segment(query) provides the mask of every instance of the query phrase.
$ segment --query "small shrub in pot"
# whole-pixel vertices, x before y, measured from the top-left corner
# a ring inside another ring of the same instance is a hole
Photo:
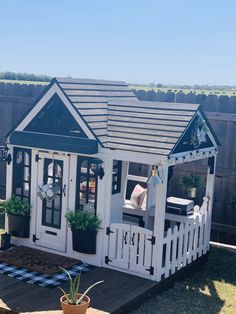
[[[11,235],[15,237],[28,238],[29,236],[30,220],[31,206],[25,201],[20,199],[15,196],[12,196],[12,197],[5,201],[3,205],[4,209],[4,211],[8,216],[8,231]]]
[[[72,233],[73,245],[73,250],[79,252],[89,254],[96,254],[96,238],[97,232],[101,227],[101,219],[97,216],[92,213],[84,211],[76,210],[75,212],[71,211],[67,212],[65,216],[71,228]]]

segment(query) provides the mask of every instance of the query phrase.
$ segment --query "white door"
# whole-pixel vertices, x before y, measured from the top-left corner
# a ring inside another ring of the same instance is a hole
[[[126,224],[116,223],[111,223],[110,226],[109,245],[109,249],[108,256],[112,266],[117,267],[124,269],[128,269],[129,267],[129,257],[130,235],[130,225]]]
[[[153,232],[150,230],[133,225],[131,225],[131,234],[130,257],[130,270],[139,273],[143,274],[147,274],[147,271],[151,272],[152,258],[153,236]]]
[[[55,155],[44,153],[39,153],[38,158],[38,186],[41,187],[47,183],[49,186],[57,184],[58,188],[56,199],[50,200],[45,199],[41,200],[37,195],[37,205],[36,228],[35,243],[39,246],[52,249],[57,251],[66,252],[66,240],[67,236],[66,231],[66,223],[65,214],[67,210],[68,196],[68,186],[69,164],[69,156],[62,156],[54,154]]]
[[[104,261],[111,267],[119,268],[124,269],[130,272],[130,273],[141,274],[148,278],[152,275],[154,270],[152,266],[152,262],[153,246],[155,243],[155,239],[152,231],[144,228],[133,225],[118,223],[111,223],[108,231],[109,237],[108,255]]]

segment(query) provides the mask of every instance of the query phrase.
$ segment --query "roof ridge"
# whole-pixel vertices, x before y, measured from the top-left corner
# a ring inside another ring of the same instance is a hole
[[[81,78],[63,77],[56,77],[54,78],[59,84],[63,83],[78,84],[88,84],[107,85],[115,85],[128,86],[128,83],[124,81],[118,81],[100,79],[86,78]]]

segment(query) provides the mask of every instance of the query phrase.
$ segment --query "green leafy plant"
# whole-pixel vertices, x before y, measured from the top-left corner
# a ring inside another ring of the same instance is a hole
[[[204,182],[202,176],[197,174],[192,173],[189,175],[183,176],[182,180],[181,181],[181,185],[183,189],[187,191],[192,188],[196,188],[202,186]]]
[[[88,231],[96,231],[100,229],[101,229],[101,219],[97,216],[92,213],[89,212],[76,210],[77,211],[68,211],[65,215],[66,218],[68,222],[72,229]]]
[[[10,196],[12,197],[2,203],[3,213],[11,214],[16,215],[26,216],[30,216],[31,209],[31,205],[30,205],[25,201],[20,199],[15,196]]]
[[[73,280],[69,272],[65,269],[61,267],[60,268],[68,275],[70,284],[69,285],[69,293],[66,293],[60,286],[59,288],[63,293],[67,300],[68,304],[75,305],[81,304],[85,295],[94,287],[99,284],[105,282],[103,281],[99,281],[93,284],[87,288],[85,292],[80,295],[78,299],[78,297],[80,282],[80,275],[81,274],[77,275]]]

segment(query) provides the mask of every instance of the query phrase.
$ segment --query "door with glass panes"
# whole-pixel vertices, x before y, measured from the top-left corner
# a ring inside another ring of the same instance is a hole
[[[67,210],[68,198],[68,184],[69,156],[63,156],[55,154],[39,153],[38,156],[38,183],[37,208],[35,244],[39,246],[44,247],[63,252],[66,252],[66,223],[65,214]]]

